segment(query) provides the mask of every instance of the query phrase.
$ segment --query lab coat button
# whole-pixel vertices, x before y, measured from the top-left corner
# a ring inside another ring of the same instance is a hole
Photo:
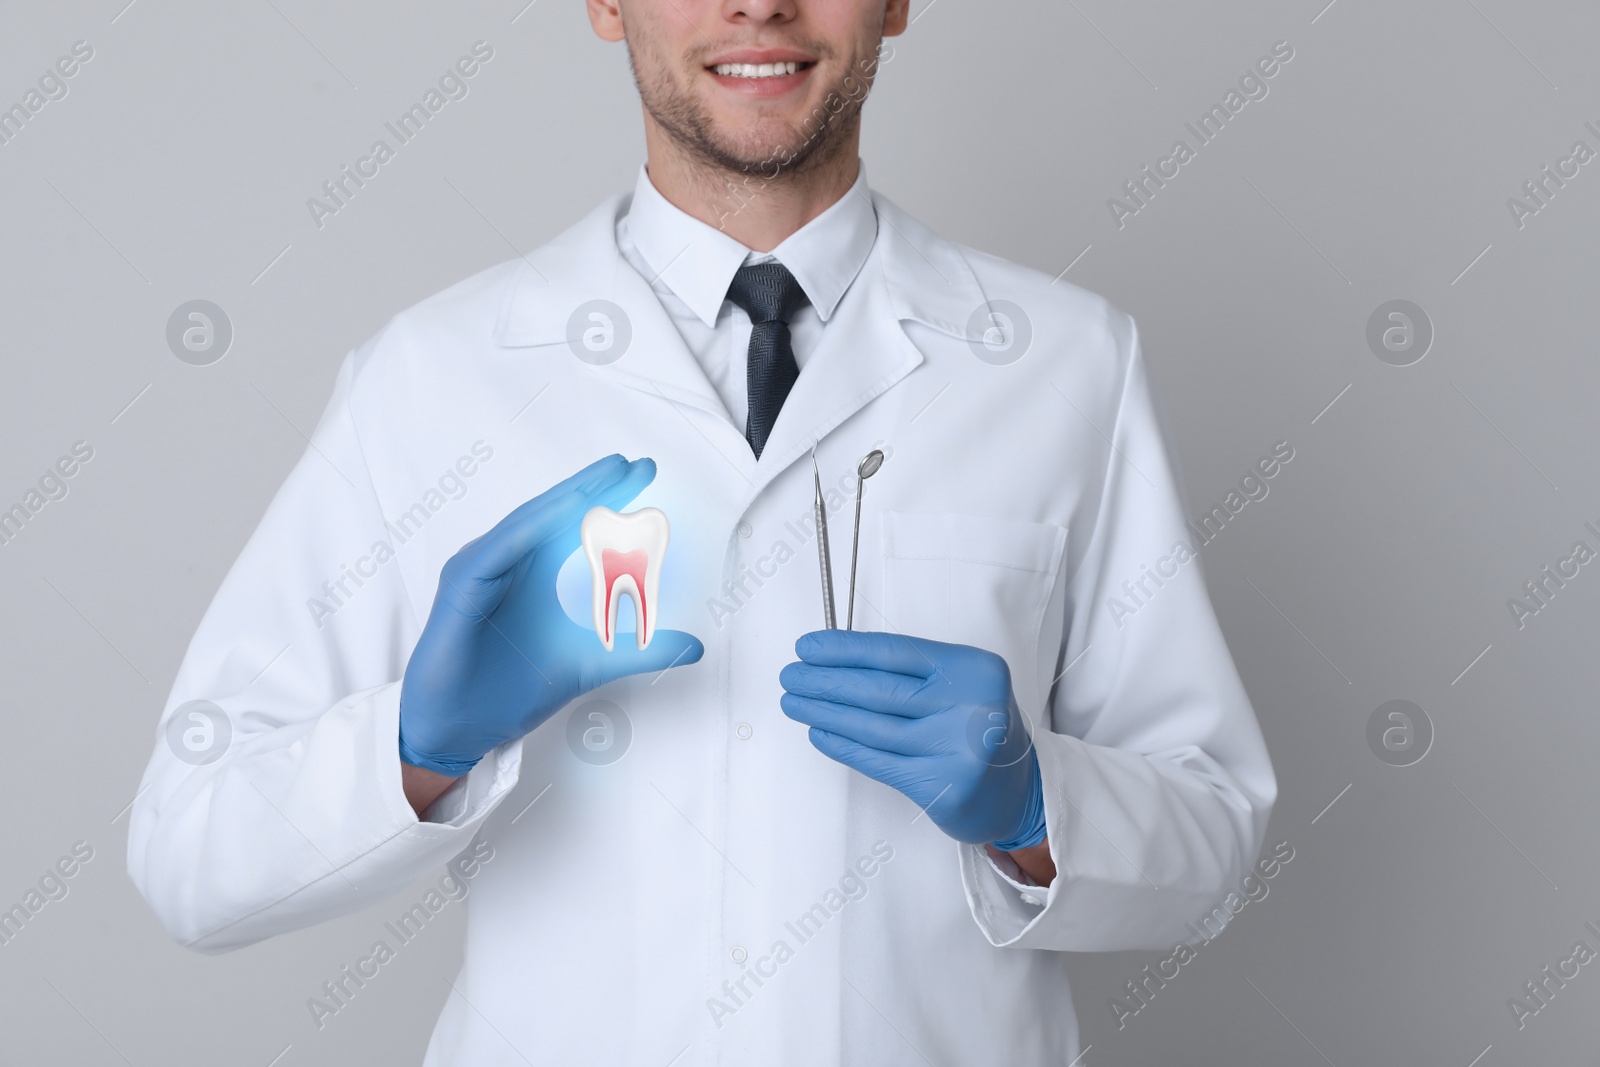
[[[746,950],[740,946],[735,946],[731,951],[730,955],[733,961],[737,964],[743,964],[747,958]]]
[[[741,739],[747,739],[751,737],[753,731],[749,723],[741,722],[735,728],[736,735]]]
[[[747,539],[753,535],[753,528],[748,522],[742,521],[738,524],[737,531],[740,537]]]
[[[1021,896],[1022,901],[1030,905],[1041,906],[1044,902],[1039,898],[1027,893],[1022,893]]]

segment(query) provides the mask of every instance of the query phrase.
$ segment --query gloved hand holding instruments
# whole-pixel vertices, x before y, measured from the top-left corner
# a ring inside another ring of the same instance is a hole
[[[803,635],[795,644],[800,661],[783,667],[781,707],[790,718],[810,726],[810,740],[820,752],[907,795],[946,833],[957,840],[1013,851],[1040,844],[1046,833],[1042,785],[1035,752],[1013,696],[1008,666],[1001,657],[981,649],[895,634],[824,629]]]
[[[897,634],[836,629],[825,511],[813,452],[819,549],[826,629],[805,634],[795,644],[800,661],[783,667],[781,707],[790,718],[810,726],[810,739],[820,752],[908,796],[949,836],[1011,852],[1039,845],[1046,836],[1045,806],[1037,756],[1017,705],[1005,659],[986,650]],[[874,450],[858,466],[847,627],[852,621],[862,486],[882,466],[883,454]]]

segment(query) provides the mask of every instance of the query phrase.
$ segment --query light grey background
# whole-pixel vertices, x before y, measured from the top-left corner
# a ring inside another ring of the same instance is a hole
[[[1216,4],[938,0],[918,4],[867,109],[864,153],[874,185],[948,236],[1101,292],[1138,318],[1196,518],[1281,440],[1296,456],[1202,556],[1213,598],[1274,756],[1282,792],[1267,840],[1295,848],[1269,892],[1119,1031],[1108,1001],[1163,952],[1069,957],[1088,1050],[1081,1064],[1593,1064],[1600,965],[1588,966],[1519,1032],[1506,1002],[1600,923],[1600,868],[1593,842],[1600,565],[1590,565],[1519,631],[1506,601],[1600,522],[1594,424],[1600,162],[1585,167],[1519,230],[1505,202],[1600,123],[1599,10],[1570,0],[1321,0]],[[216,959],[190,954],[168,941],[124,874],[127,815],[164,696],[198,618],[316,423],[340,357],[408,304],[552,237],[606,194],[631,186],[644,142],[624,50],[593,39],[578,0],[364,3],[68,1],[6,7],[0,30],[0,105],[10,106],[79,39],[95,56],[0,154],[1,504],[9,506],[80,439],[95,456],[0,555],[6,811],[0,905],[10,906],[80,839],[95,857],[0,955],[1,1059],[8,1063],[297,1065],[417,1062],[459,954],[457,905],[319,1031],[304,1004],[403,902]],[[495,58],[344,210],[318,230],[304,203],[480,38]],[[1256,100],[1119,231],[1106,203],[1281,39],[1296,53]],[[199,297],[226,308],[237,335],[224,360],[199,368],[175,359],[163,336],[172,309]],[[1364,339],[1369,314],[1395,297],[1419,303],[1437,330],[1431,352],[1406,368],[1380,362]],[[1392,698],[1420,704],[1437,734],[1421,763],[1394,768],[1368,750],[1366,720]]]

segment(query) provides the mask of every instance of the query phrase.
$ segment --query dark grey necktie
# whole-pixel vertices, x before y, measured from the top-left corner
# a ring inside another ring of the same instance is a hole
[[[799,370],[793,353],[788,319],[807,301],[804,291],[789,270],[777,261],[739,267],[729,289],[728,299],[747,312],[753,323],[747,358],[748,413],[745,436],[758,460],[787,395],[798,378]]]

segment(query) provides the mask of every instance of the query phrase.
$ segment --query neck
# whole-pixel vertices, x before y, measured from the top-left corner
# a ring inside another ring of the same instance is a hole
[[[647,174],[662,196],[685,213],[724,232],[755,252],[769,252],[841,199],[850,189],[859,175],[859,136],[841,137],[826,158],[815,158],[799,171],[782,171],[773,179],[759,173],[741,174],[724,169],[690,155],[646,114]]]

